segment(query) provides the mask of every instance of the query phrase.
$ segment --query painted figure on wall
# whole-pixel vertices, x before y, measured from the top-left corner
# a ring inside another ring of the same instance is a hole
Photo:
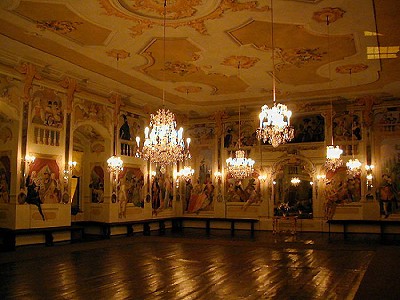
[[[160,187],[159,180],[158,176],[153,176],[152,181],[151,189],[151,193],[152,205],[153,213],[156,213],[157,211],[160,207],[161,188]]]
[[[120,181],[124,182],[125,187],[126,199],[127,203],[132,203],[136,207],[144,207],[143,187],[144,185],[144,175],[140,168],[130,167],[124,167],[124,170],[120,174]]]
[[[226,190],[226,198],[227,202],[244,202],[244,206],[241,208],[246,209],[250,205],[254,203],[258,203],[260,200],[260,184],[258,178],[254,178],[252,177],[241,180],[234,179],[228,175],[226,182],[227,189]]]
[[[291,122],[294,128],[295,136],[291,143],[317,142],[323,142],[325,137],[324,134],[324,118],[320,115],[312,115],[310,116],[293,118],[292,122]]]
[[[104,201],[104,171],[102,167],[100,166],[94,166],[91,173],[91,181],[89,185],[89,186],[91,190],[91,199],[92,203],[103,203]]]
[[[59,168],[56,161],[52,159],[38,158],[30,165],[29,174],[32,178],[36,185],[39,189],[39,195],[41,202],[46,204],[53,203],[61,203],[61,186],[59,178],[60,173]]]
[[[118,192],[119,211],[119,218],[126,218],[126,214],[127,198],[126,187],[125,180],[123,179],[121,179],[119,183]]]
[[[38,210],[43,220],[44,222],[45,220],[45,216],[42,210],[41,204],[43,203],[43,202],[40,197],[40,186],[36,184],[35,180],[36,178],[36,172],[34,171],[33,170],[32,174],[27,176],[26,181],[26,189],[27,187],[26,196],[26,203],[34,205],[38,207]]]
[[[213,210],[214,198],[214,192],[215,188],[211,180],[210,176],[207,176],[203,184],[198,178],[192,189],[189,200],[188,207],[186,213],[198,213],[201,211],[208,211]]]
[[[0,159],[0,203],[9,203],[10,201],[10,161],[8,156],[1,156]]]
[[[240,132],[240,137],[239,134],[239,122],[230,122],[225,124],[224,147],[225,148],[237,147],[240,139],[240,146],[254,146],[258,144],[258,139],[257,141],[256,135],[253,124],[253,121],[241,121]]]
[[[119,121],[119,135],[121,147],[121,155],[132,156],[136,153],[135,152],[136,143],[130,142],[135,139],[136,136],[141,136],[141,130],[142,126],[140,121],[139,116],[126,112],[120,116]]]
[[[341,167],[334,171],[329,171],[326,176],[327,182],[325,188],[325,195],[326,203],[325,201],[326,210],[325,208],[326,216],[329,218],[333,217],[335,211],[336,205],[341,204],[355,202],[359,202],[361,199],[361,180],[359,176],[351,176],[347,175],[347,171],[345,167]]]
[[[362,138],[361,125],[359,116],[355,114],[353,115],[347,112],[337,116],[333,118],[333,132],[335,141],[351,141],[352,139],[357,140],[361,140]]]
[[[382,181],[380,186],[377,190],[377,199],[380,201],[381,211],[385,218],[388,218],[390,214],[397,212],[399,208],[399,196],[400,196],[399,192],[396,188],[392,181],[391,177],[387,174],[382,174]]]
[[[54,91],[49,89],[46,89],[35,92],[33,100],[32,119],[32,123],[53,127],[61,128],[63,124],[62,102],[60,98],[56,95]]]

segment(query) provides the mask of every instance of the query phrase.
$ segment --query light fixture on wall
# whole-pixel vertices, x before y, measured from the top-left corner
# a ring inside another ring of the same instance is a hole
[[[34,162],[36,158],[35,156],[31,154],[27,154],[24,159],[25,163],[27,163],[28,167],[33,163],[34,163]]]
[[[191,179],[195,171],[194,170],[191,166],[184,166],[184,168],[180,170],[176,175],[182,179],[187,182],[188,181]]]
[[[238,143],[237,141],[238,148],[235,152],[235,158],[230,157],[226,159],[227,169],[232,178],[239,179],[243,179],[248,177],[252,175],[253,171],[253,166],[255,162],[252,158],[246,158],[245,151],[241,149],[241,122],[240,103],[239,99],[239,124]]]
[[[291,184],[295,186],[298,186],[300,184],[301,180],[297,177],[293,177],[291,180]]]
[[[332,98],[331,100],[331,114],[330,118],[331,124],[331,131],[332,145],[327,146],[326,151],[326,157],[325,166],[327,170],[331,170],[334,171],[338,168],[343,164],[341,157],[342,152],[343,154],[343,150],[338,147],[340,146],[334,146],[334,142],[333,121],[333,107]],[[331,70],[330,65],[331,61],[330,56],[330,43],[329,20],[329,15],[327,15],[326,18],[328,40],[328,55],[329,59],[328,60],[329,82],[330,82],[331,78]]]
[[[107,160],[108,170],[111,173],[117,174],[123,170],[123,162],[121,158],[121,157],[113,155]]]
[[[261,112],[259,115],[260,124],[256,131],[257,138],[265,143],[268,142],[274,147],[278,147],[280,144],[284,144],[290,141],[294,138],[294,127],[290,125],[290,119],[293,113],[286,107],[288,106],[276,102],[276,91],[275,68],[275,62],[274,31],[273,6],[272,4],[273,0],[271,0],[271,37],[272,41],[271,45],[272,49],[272,69],[273,91],[273,106],[269,108],[266,104],[261,107]]]
[[[365,165],[366,174],[366,178],[367,190],[370,191],[373,187],[373,173],[374,165]]]
[[[186,146],[183,137],[183,127],[176,131],[176,122],[175,115],[169,110],[164,108],[165,96],[165,87],[163,87],[162,95],[163,107],[156,112],[156,114],[151,114],[149,127],[145,127],[145,139],[141,153],[142,158],[160,166],[160,172],[165,174],[166,167],[179,161],[183,161],[186,157],[190,157],[189,146],[190,141],[187,141]],[[166,19],[167,9],[166,11],[167,0],[164,1],[163,30],[163,67],[165,67],[166,61],[165,57],[166,33]],[[165,68],[164,70],[164,85],[165,83]],[[136,139],[137,143],[139,144],[140,140]]]

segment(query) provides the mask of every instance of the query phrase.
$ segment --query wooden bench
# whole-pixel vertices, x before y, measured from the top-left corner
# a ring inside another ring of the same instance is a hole
[[[170,221],[174,218],[155,218],[153,219],[148,219],[128,221],[114,222],[87,221],[76,222],[73,224],[78,224],[83,227],[90,226],[101,227],[101,235],[103,239],[109,239],[111,236],[111,227],[126,227],[127,236],[132,236],[134,232],[134,225],[142,225],[143,231],[143,235],[151,235],[151,228],[150,223],[158,223],[159,227],[158,232],[159,230],[159,235],[165,234],[165,221]]]
[[[252,218],[233,218],[211,217],[189,217],[185,216],[183,217],[178,217],[174,218],[173,223],[173,229],[176,230],[182,231],[184,227],[184,221],[200,221],[205,223],[206,234],[210,236],[211,226],[211,222],[226,222],[230,223],[230,230],[232,238],[235,234],[235,223],[245,223],[250,224],[250,234],[253,239],[255,231],[254,225],[260,220]]]
[[[14,251],[16,248],[16,237],[20,235],[43,235],[45,239],[45,246],[54,246],[54,239],[53,234],[57,232],[71,232],[71,242],[82,241],[84,233],[84,228],[80,226],[59,226],[57,227],[36,228],[18,229],[0,228],[0,235],[3,239],[3,250],[8,251]]]
[[[342,225],[343,231],[343,236],[345,240],[347,239],[349,231],[349,226],[354,225],[361,226],[365,225],[370,226],[379,226],[380,239],[382,243],[383,242],[385,241],[385,235],[387,234],[386,229],[387,227],[394,226],[400,226],[400,220],[377,219],[375,220],[340,220],[332,219],[334,220],[329,220],[327,221],[329,229],[328,228],[329,234],[329,241],[331,238],[331,225]]]

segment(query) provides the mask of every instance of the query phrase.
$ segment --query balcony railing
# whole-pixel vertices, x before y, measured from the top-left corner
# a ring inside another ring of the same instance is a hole
[[[42,125],[34,124],[34,141],[36,144],[40,144],[52,146],[59,146],[60,144],[61,128],[56,128]]]

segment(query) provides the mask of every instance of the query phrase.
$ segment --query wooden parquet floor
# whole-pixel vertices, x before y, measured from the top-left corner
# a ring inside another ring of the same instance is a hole
[[[138,233],[132,237],[114,237],[109,240],[94,241],[71,244],[58,244],[53,247],[46,247],[42,245],[18,247],[15,252],[0,253],[0,299],[229,299],[355,299],[376,299],[356,295],[365,274],[378,253],[384,247],[376,243],[345,243],[341,240],[328,242],[326,235],[319,233],[300,233],[295,237],[287,235],[273,235],[269,232],[256,232],[255,240],[250,239],[247,231],[231,239],[227,231],[214,232],[211,237],[206,238],[202,230],[192,229],[186,230],[182,236],[176,236],[169,232],[164,236],[142,236]],[[361,284],[368,295],[369,282]],[[389,248],[396,255],[396,248]]]

